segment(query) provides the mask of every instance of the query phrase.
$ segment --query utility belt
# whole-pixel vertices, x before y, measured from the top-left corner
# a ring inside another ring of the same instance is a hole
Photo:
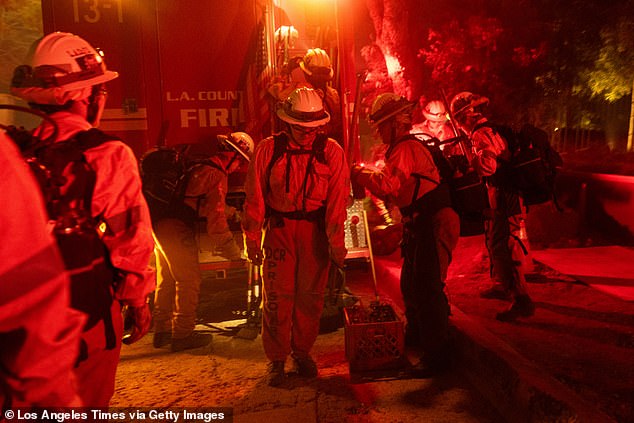
[[[309,211],[303,211],[299,210],[287,212],[280,211],[267,206],[266,209],[266,217],[273,223],[274,221],[279,222],[283,218],[294,220],[304,220],[312,222],[323,222],[325,219],[325,207],[323,206],[315,210]],[[279,224],[272,224],[273,227],[279,227]]]
[[[431,217],[440,210],[447,207],[452,207],[451,195],[449,187],[446,183],[441,183],[433,189],[411,203],[410,205],[400,208],[401,214],[408,219],[413,219],[415,214],[425,217]]]

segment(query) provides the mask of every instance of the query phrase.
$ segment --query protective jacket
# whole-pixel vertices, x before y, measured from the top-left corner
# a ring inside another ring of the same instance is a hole
[[[492,130],[489,126],[479,126],[487,122],[487,118],[481,118],[476,125],[477,129],[473,131],[470,137],[475,155],[473,165],[480,176],[487,177],[494,175],[498,168],[498,160],[510,160],[510,154],[506,141]]]
[[[69,280],[54,239],[46,225],[47,217],[37,184],[15,145],[2,134],[0,138],[0,191],[7,200],[0,209],[0,279],[0,380],[0,402],[13,407],[64,407],[79,406],[73,368],[78,353],[80,332],[85,319],[80,313],[70,308]]]
[[[118,273],[118,278],[115,293],[115,299],[132,306],[140,306],[145,303],[147,295],[154,290],[154,275],[148,265],[154,244],[148,208],[141,191],[141,185],[137,162],[131,149],[121,141],[111,141],[86,151],[85,156],[88,163],[97,173],[91,207],[92,215],[101,217],[105,221],[107,228],[102,239],[106,246],[111,263]],[[49,116],[58,123],[59,130],[56,142],[69,139],[76,133],[91,129],[91,125],[83,117],[67,112],[57,112]],[[45,137],[51,129],[49,123],[45,123],[36,130],[36,135]]]
[[[190,207],[198,212],[198,216],[207,218],[207,232],[211,237],[215,234],[222,234],[229,232],[229,228],[226,217],[226,211],[227,207],[225,202],[228,189],[228,175],[220,159],[213,155],[209,160],[209,164],[201,164],[194,167],[191,171],[185,195],[185,203]]]
[[[92,219],[101,222],[100,227],[102,246],[93,245],[90,251],[70,251],[60,246],[66,265],[70,270],[72,286],[71,299],[73,307],[89,316],[82,335],[82,348],[76,371],[84,406],[107,406],[114,391],[114,377],[119,357],[123,327],[121,315],[121,303],[140,308],[146,303],[147,295],[155,289],[154,275],[149,266],[149,261],[154,245],[149,211],[142,193],[138,165],[131,149],[121,141],[113,140],[88,149],[83,154],[83,158],[94,173],[94,182],[90,206]],[[57,123],[59,131],[55,142],[68,140],[81,131],[91,130],[92,126],[82,117],[73,113],[62,111],[49,115]],[[52,130],[50,123],[44,122],[34,133],[42,138],[46,138]],[[64,170],[66,181],[62,189],[62,194],[74,183],[74,175]]]
[[[444,290],[444,283],[453,250],[457,244],[459,233],[459,218],[450,205],[445,185],[441,185],[439,172],[428,149],[417,140],[406,137],[398,140],[388,148],[384,170],[377,172],[360,172],[356,181],[378,196],[393,201],[402,211],[407,209],[402,245],[403,264],[400,281],[407,321],[406,342],[408,346],[421,348],[430,366],[441,366],[446,358],[449,306]]]
[[[334,140],[329,139],[325,147],[325,163],[321,163],[304,150],[305,154],[284,154],[272,167],[268,181],[266,171],[273,154],[274,140],[272,136],[258,143],[254,159],[249,168],[247,177],[245,210],[242,224],[246,243],[257,248],[261,246],[262,232],[268,208],[281,212],[314,212],[323,208],[325,219],[325,229],[333,261],[342,264],[347,253],[344,240],[344,224],[346,216],[347,199],[349,194],[349,172],[343,150]],[[301,153],[302,148],[289,141],[289,148],[297,153]]]
[[[472,132],[471,137],[474,153],[473,166],[477,173],[487,179],[487,187],[490,209],[490,217],[485,223],[486,243],[491,263],[491,273],[494,279],[503,286],[505,290],[514,296],[525,295],[527,291],[525,277],[521,268],[524,252],[524,248],[519,237],[521,221],[523,217],[523,209],[519,195],[504,178],[497,174],[501,164],[510,159],[510,153],[506,141],[489,127],[481,125],[487,122],[487,118],[482,118],[477,122],[475,131]]]
[[[412,139],[398,143],[386,153],[385,167],[380,172],[366,173],[359,175],[359,183],[367,188],[375,195],[385,200],[390,200],[395,205],[401,208],[408,206],[414,201],[420,198],[437,187],[440,182],[440,176],[429,151],[418,141]],[[426,178],[417,178],[414,174],[426,176]],[[418,185],[418,192],[414,198],[417,185]]]

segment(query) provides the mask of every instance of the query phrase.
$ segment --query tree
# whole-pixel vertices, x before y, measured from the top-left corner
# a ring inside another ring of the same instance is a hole
[[[593,67],[582,73],[582,80],[583,84],[579,90],[588,89],[594,96],[600,96],[609,102],[613,102],[631,94],[632,98],[630,110],[629,127],[626,151],[634,151],[633,139],[634,133],[634,77],[634,23],[630,17],[622,16],[617,24],[604,27],[601,33],[602,46],[599,51]]]
[[[41,2],[38,0],[0,0],[0,64],[0,92],[8,92],[10,82],[15,66],[22,64],[28,50],[31,45],[37,38],[42,36],[42,21]]]

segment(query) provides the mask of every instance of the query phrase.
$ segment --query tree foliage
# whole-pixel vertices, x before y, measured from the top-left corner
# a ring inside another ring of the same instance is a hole
[[[599,95],[609,101],[613,102],[631,94],[634,77],[634,23],[630,18],[622,17],[615,26],[604,27],[601,33],[601,39],[602,45],[593,67],[586,70],[581,74],[582,86],[576,87],[579,92],[590,91],[592,95]]]
[[[465,90],[478,92],[490,98],[493,113],[500,119],[510,123],[528,120],[540,126],[553,128],[574,125],[594,119],[588,92],[582,88],[589,84],[595,92],[601,88],[606,95],[626,95],[632,87],[621,73],[623,69],[633,69],[631,55],[634,50],[630,43],[634,33],[631,14],[623,14],[622,25],[614,26],[617,17],[629,0],[616,0],[608,2],[601,0],[473,0],[469,2],[446,0],[441,5],[435,0],[403,0],[401,15],[408,15],[409,19],[405,26],[384,23],[393,16],[384,12],[389,9],[386,5],[397,0],[367,0],[368,9],[375,9],[374,18],[375,28],[382,28],[376,42],[395,38],[385,32],[393,29],[410,33],[408,42],[391,46],[404,65],[403,75],[411,89],[411,100],[420,97],[430,99],[438,97],[438,88],[442,87],[449,95]],[[603,51],[599,61],[596,56],[596,51]]]

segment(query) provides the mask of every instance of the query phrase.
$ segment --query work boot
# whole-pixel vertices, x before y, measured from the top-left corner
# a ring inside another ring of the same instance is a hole
[[[507,322],[513,321],[520,317],[529,317],[534,314],[535,306],[531,299],[528,295],[518,295],[515,299],[509,308],[506,310],[497,314],[496,319],[500,321]]]
[[[284,369],[285,363],[284,361],[273,361],[268,364],[268,369],[267,374],[265,378],[267,384],[272,387],[277,387],[283,384],[286,378]]]
[[[293,357],[295,365],[295,371],[299,376],[307,378],[313,378],[317,377],[318,373],[317,366],[314,360],[309,356],[303,357]]]
[[[494,285],[479,292],[480,298],[487,299],[491,299],[508,300],[512,299],[508,291],[504,289],[501,285]]]
[[[153,336],[153,347],[156,348],[160,348],[169,344],[172,342],[172,336],[171,332],[155,332]]]
[[[171,345],[171,351],[176,352],[185,350],[190,349],[194,349],[206,346],[210,343],[212,339],[212,335],[207,333],[193,332],[191,334],[183,338],[173,338]]]
[[[422,359],[416,364],[410,368],[410,373],[413,378],[417,378],[421,379],[430,378],[446,373],[450,369],[450,365],[449,360],[433,361]]]

